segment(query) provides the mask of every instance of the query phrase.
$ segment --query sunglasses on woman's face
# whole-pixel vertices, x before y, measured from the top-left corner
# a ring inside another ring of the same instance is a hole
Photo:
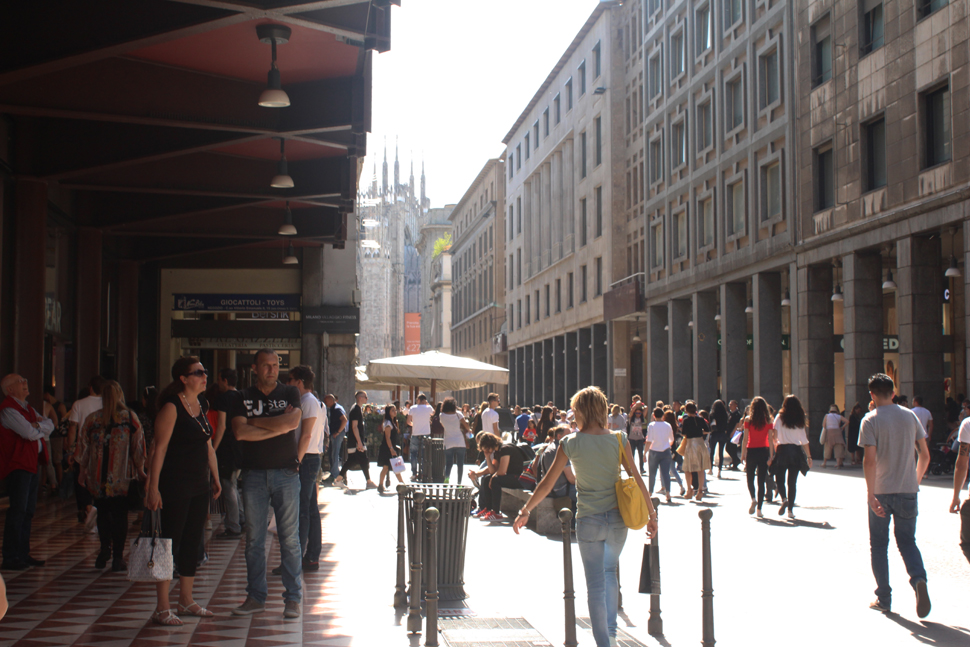
[[[208,375],[208,372],[204,369],[198,369],[188,373],[187,372],[186,377],[194,376],[197,377],[204,377]]]

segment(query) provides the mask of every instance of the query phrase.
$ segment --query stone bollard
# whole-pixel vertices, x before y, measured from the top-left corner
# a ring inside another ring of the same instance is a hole
[[[714,628],[712,569],[711,546],[711,527],[710,523],[713,513],[710,509],[704,509],[699,512],[702,530],[702,599],[703,603],[702,618],[703,626],[702,643],[703,647],[715,647]]]
[[[399,501],[398,533],[397,552],[397,576],[394,597],[394,607],[400,609],[407,608],[408,602],[406,588],[406,551],[405,546],[406,530],[405,511],[407,487],[403,484],[397,486]]]
[[[427,523],[427,549],[425,553],[428,565],[427,570],[427,590],[425,594],[426,608],[426,620],[425,647],[438,647],[438,630],[437,626],[438,614],[437,565],[437,547],[436,535],[438,522],[440,514],[436,508],[432,507],[425,510],[424,517]]]
[[[562,529],[564,557],[564,595],[565,617],[565,647],[574,647],[578,646],[576,631],[575,598],[573,579],[571,544],[571,523],[573,516],[572,510],[564,507],[558,514]]]
[[[422,492],[415,492],[413,496],[413,513],[412,518],[414,525],[411,560],[410,603],[409,612],[407,620],[407,633],[421,633],[422,628],[421,603],[423,587],[422,578],[422,561],[423,519],[426,495]]]
[[[650,612],[648,622],[648,634],[656,636],[663,636],[663,622],[661,616],[660,600],[661,586],[659,551],[659,529],[657,533],[651,540],[650,552],[651,574],[651,591]],[[653,498],[652,503],[659,520],[659,498]]]

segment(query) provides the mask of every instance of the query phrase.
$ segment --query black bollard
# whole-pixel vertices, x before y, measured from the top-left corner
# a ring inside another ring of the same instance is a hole
[[[702,571],[703,575],[702,592],[703,609],[702,614],[703,627],[702,642],[703,647],[715,647],[714,628],[712,569],[711,546],[711,527],[710,523],[713,513],[709,508],[699,511],[702,529]]]
[[[414,492],[412,519],[414,523],[411,561],[410,604],[407,622],[407,633],[421,633],[422,628],[421,603],[423,587],[422,578],[422,564],[423,518],[426,495],[422,492]]]
[[[564,507],[558,514],[561,523],[563,538],[564,562],[564,595],[565,617],[565,647],[574,647],[578,646],[576,631],[575,598],[573,579],[571,544],[571,523],[573,516],[572,510]]]
[[[432,507],[425,510],[424,517],[427,522],[427,544],[426,557],[428,565],[427,572],[427,590],[425,594],[426,606],[426,620],[425,647],[438,647],[438,630],[437,626],[438,614],[437,565],[437,554],[436,537],[437,525],[440,514],[436,508]]]
[[[394,608],[407,608],[408,602],[406,588],[406,551],[405,547],[406,527],[405,515],[406,495],[408,488],[404,484],[396,486],[399,498],[398,538],[397,549],[397,578],[394,597]]]
[[[659,529],[657,533],[651,540],[650,551],[651,575],[651,590],[650,613],[648,621],[648,634],[656,636],[663,636],[663,621],[661,617],[660,599],[661,587],[659,549]],[[659,498],[653,498],[652,503],[659,522]]]

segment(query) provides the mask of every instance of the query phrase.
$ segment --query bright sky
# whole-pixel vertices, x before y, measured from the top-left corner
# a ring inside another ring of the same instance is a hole
[[[375,160],[380,181],[385,135],[388,148],[389,178],[393,182],[394,140],[399,137],[402,182],[407,182],[413,150],[416,185],[419,181],[422,153],[425,161],[428,195],[434,208],[457,202],[488,160],[503,152],[503,139],[599,1],[589,0],[407,0],[393,9],[391,51],[374,57],[373,100],[373,130],[368,139],[368,156],[361,179],[362,186],[369,184]]]

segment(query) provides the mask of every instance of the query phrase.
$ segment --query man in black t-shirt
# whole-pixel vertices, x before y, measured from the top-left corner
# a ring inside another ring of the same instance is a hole
[[[368,398],[366,391],[358,391],[355,395],[356,403],[351,409],[348,415],[348,426],[347,437],[348,457],[335,481],[335,485],[347,487],[346,479],[348,470],[351,466],[357,466],[362,470],[366,480],[366,489],[375,489],[379,487],[369,477],[369,461],[366,454],[366,440],[364,428],[363,408]]]
[[[244,506],[246,511],[246,528],[247,598],[241,606],[233,610],[234,615],[248,615],[263,611],[268,593],[265,548],[269,507],[274,509],[282,558],[281,565],[285,605],[284,617],[295,618],[300,616],[302,560],[299,535],[299,498],[301,487],[299,475],[298,445],[301,415],[300,394],[296,387],[278,383],[279,363],[277,354],[271,349],[257,351],[253,368],[257,384],[240,391],[231,412],[232,430],[241,447],[241,462]]]
[[[728,436],[727,449],[728,453],[732,460],[732,464],[730,469],[737,471],[741,462],[738,447],[740,446],[730,442],[736,428],[741,421],[742,417],[742,413],[739,408],[736,400],[729,401],[729,416],[727,424],[727,432]]]
[[[212,443],[216,453],[220,481],[222,486],[222,499],[225,505],[224,531],[214,536],[219,539],[238,539],[242,534],[241,520],[243,511],[238,491],[236,473],[240,466],[241,458],[241,448],[233,433],[226,433],[229,428],[229,416],[238,395],[236,369],[225,368],[220,371],[218,382],[219,391],[214,400],[213,407],[218,417],[212,439]]]

